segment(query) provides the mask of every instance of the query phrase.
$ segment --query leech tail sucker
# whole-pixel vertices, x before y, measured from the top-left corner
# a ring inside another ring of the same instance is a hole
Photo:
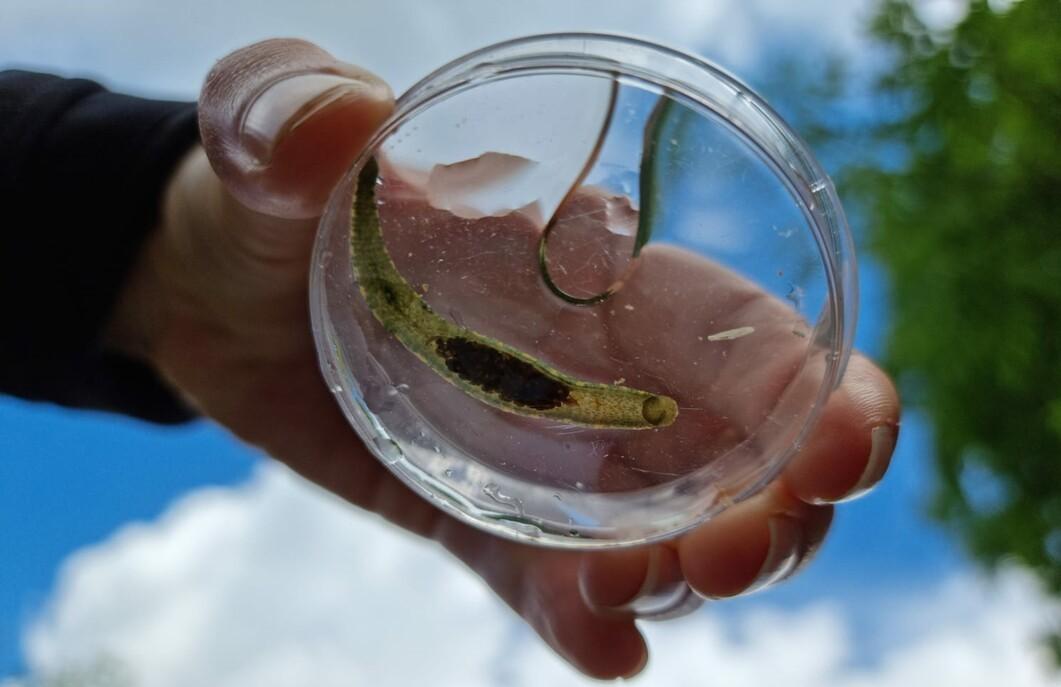
[[[378,168],[375,158],[368,158],[360,172],[352,206],[351,229],[351,255],[353,272],[370,311],[386,330],[441,377],[477,400],[505,411],[523,415],[550,418],[584,426],[623,429],[649,429],[671,425],[679,411],[673,398],[623,386],[583,381],[562,372],[512,346],[457,325],[437,315],[399,273],[384,245],[375,198]]]

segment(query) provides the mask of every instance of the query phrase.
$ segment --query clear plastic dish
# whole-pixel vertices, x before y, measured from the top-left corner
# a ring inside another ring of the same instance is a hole
[[[523,38],[478,50],[439,69],[411,88],[332,195],[316,239],[311,286],[312,321],[324,377],[354,429],[383,463],[405,483],[455,516],[499,535],[550,546],[597,547],[639,544],[674,536],[762,489],[797,450],[844,371],[855,325],[857,289],[853,244],[832,184],[804,144],[751,89],[709,62],[640,40],[609,35],[561,34]],[[351,243],[354,198],[360,203],[358,243]],[[628,400],[653,398],[640,419]],[[429,319],[398,319],[427,305]],[[377,236],[383,251],[370,260],[368,246]],[[364,170],[371,159],[380,179]]]

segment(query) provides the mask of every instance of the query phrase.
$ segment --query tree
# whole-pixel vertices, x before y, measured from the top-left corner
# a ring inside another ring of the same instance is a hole
[[[892,61],[876,92],[893,114],[874,126],[876,162],[856,169],[849,177],[857,202],[870,225],[869,246],[890,273],[894,322],[885,363],[898,378],[907,403],[923,410],[934,422],[939,483],[933,513],[959,533],[974,556],[991,568],[1012,558],[1034,570],[1053,594],[1061,595],[1061,37],[1061,1],[1025,0],[1012,3],[971,1],[967,15],[951,28],[928,25],[910,0],[883,0],[877,12],[872,31],[891,53]]]

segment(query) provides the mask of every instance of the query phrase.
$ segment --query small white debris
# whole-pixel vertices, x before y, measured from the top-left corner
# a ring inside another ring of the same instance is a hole
[[[625,306],[624,304],[624,309],[628,311],[632,311],[635,309],[633,305],[627,304]]]
[[[708,335],[707,340],[712,342],[721,341],[727,341],[737,339],[751,334],[756,330],[751,326],[744,326]]]

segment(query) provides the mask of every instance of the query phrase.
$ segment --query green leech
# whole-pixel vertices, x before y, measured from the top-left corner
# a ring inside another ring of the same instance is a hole
[[[381,232],[375,197],[378,168],[374,158],[369,158],[361,170],[352,209],[351,228],[351,248],[353,272],[369,308],[378,321],[408,349],[440,376],[469,395],[495,408],[521,415],[548,418],[567,423],[603,428],[628,429],[646,429],[669,426],[678,415],[677,403],[669,397],[623,386],[580,381],[511,346],[452,323],[438,316],[401,276],[387,252]]]

